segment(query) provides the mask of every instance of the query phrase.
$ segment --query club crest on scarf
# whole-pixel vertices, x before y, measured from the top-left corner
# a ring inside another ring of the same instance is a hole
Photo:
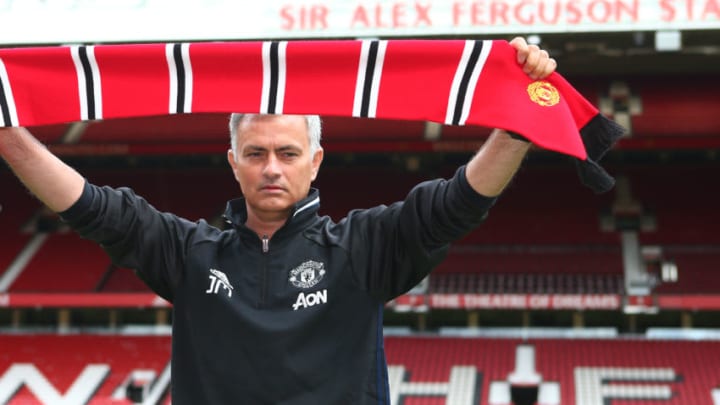
[[[546,107],[554,106],[559,102],[560,96],[558,90],[550,83],[546,81],[536,81],[527,86],[527,91],[529,96],[532,101],[541,106]]]
[[[310,260],[303,263],[294,269],[290,271],[290,275],[289,280],[292,285],[296,287],[305,289],[310,288],[318,284],[323,278],[326,272],[324,269],[324,264],[320,262]]]

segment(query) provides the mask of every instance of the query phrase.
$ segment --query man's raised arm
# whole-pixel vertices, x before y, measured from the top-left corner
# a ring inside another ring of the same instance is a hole
[[[528,141],[518,137],[513,137],[503,130],[495,129],[491,135],[479,151],[468,164],[466,170],[466,177],[469,183],[478,193],[490,197],[498,196],[510,181],[520,166],[531,145]],[[523,66],[524,72],[533,79],[542,79],[554,72],[557,65],[554,59],[550,58],[547,52],[534,45],[528,45],[524,39],[519,37],[514,39],[509,43],[517,50],[517,62]]]
[[[85,180],[80,174],[53,154],[24,128],[0,128],[0,157],[6,162],[21,181],[33,194],[53,211],[60,212],[70,208],[79,198],[82,192]]]

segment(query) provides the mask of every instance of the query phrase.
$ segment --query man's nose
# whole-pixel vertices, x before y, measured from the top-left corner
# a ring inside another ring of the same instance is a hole
[[[274,154],[270,154],[264,169],[264,175],[268,177],[275,177],[279,176],[281,172],[280,167],[280,162]]]

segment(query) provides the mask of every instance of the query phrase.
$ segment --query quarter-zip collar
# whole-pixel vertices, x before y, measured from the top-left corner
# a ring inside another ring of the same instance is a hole
[[[307,197],[301,200],[294,205],[289,217],[286,222],[273,236],[273,240],[285,234],[291,234],[303,229],[312,223],[316,217],[320,206],[320,201],[319,190],[315,188],[311,188]],[[242,197],[228,201],[224,215],[226,222],[230,224],[239,232],[244,233],[249,232],[256,237],[254,232],[245,225],[248,216],[245,198]]]

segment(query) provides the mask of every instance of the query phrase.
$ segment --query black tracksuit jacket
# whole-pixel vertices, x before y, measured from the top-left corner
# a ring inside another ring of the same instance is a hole
[[[461,237],[481,223],[494,200],[477,194],[468,184],[461,167],[452,179],[425,182],[415,187],[402,202],[363,210],[353,210],[337,224],[327,216],[318,216],[319,192],[314,189],[295,206],[293,216],[267,242],[245,226],[246,212],[244,199],[229,201],[225,218],[233,225],[227,230],[219,230],[204,221],[192,222],[168,213],[161,213],[127,188],[98,187],[87,183],[81,198],[61,216],[85,238],[99,242],[118,266],[134,269],[153,291],[173,303],[172,368],[172,399],[174,405],[239,404],[387,404],[389,392],[382,329],[384,303],[416,285],[447,255],[448,243]]]

